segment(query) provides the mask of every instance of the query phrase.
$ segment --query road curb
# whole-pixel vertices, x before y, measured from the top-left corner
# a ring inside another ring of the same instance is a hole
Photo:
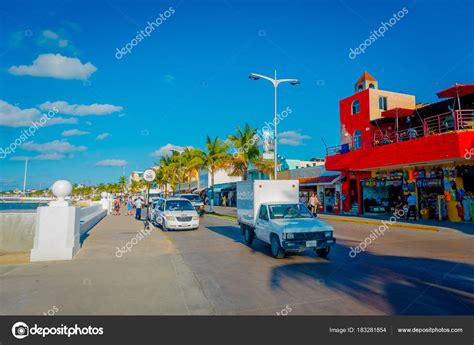
[[[380,225],[382,221],[375,220],[364,218],[355,218],[339,216],[334,217],[330,216],[318,215],[321,219],[337,221],[348,222],[367,224],[376,225]],[[396,223],[390,226],[394,227],[403,228],[414,230],[419,230],[439,232],[440,228],[436,226],[421,225],[406,223]]]

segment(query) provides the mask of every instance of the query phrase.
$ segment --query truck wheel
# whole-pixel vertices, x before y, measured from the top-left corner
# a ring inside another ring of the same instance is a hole
[[[254,238],[255,234],[253,230],[247,226],[244,225],[244,239],[246,244],[250,246],[252,245]]]
[[[278,259],[284,258],[285,254],[285,252],[283,248],[281,247],[279,239],[277,235],[273,234],[271,237],[271,250],[272,256]]]
[[[318,256],[324,258],[328,256],[326,255],[328,255],[330,251],[330,247],[328,245],[328,247],[320,249],[317,249],[315,250]]]
[[[162,230],[166,232],[167,231],[169,231],[167,227],[166,226],[166,222],[164,218],[161,225],[162,225]]]

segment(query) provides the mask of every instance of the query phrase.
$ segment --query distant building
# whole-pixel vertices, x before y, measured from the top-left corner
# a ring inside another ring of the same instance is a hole
[[[312,167],[317,166],[324,165],[324,158],[314,158],[308,161],[296,159],[288,159],[282,156],[279,156],[279,161],[278,159],[279,167],[279,171],[293,170],[308,167]]]
[[[133,171],[130,173],[129,180],[129,184],[133,183],[131,182],[134,181],[138,182],[142,181],[143,177],[143,171]]]

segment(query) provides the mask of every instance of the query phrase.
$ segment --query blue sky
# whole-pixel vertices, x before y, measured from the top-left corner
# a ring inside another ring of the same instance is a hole
[[[339,100],[353,94],[353,84],[365,69],[378,80],[381,89],[415,94],[418,102],[435,102],[437,92],[456,83],[473,83],[473,57],[472,2],[468,1],[272,1],[55,1],[4,1],[0,6],[0,148],[5,149],[44,111],[56,105],[59,113],[12,152],[0,160],[0,190],[22,187],[24,158],[30,157],[28,188],[45,188],[60,177],[78,183],[113,182],[124,172],[146,169],[172,146],[203,146],[206,135],[225,137],[246,122],[258,129],[273,118],[273,89],[267,81],[250,81],[247,77],[250,72],[271,75],[276,67],[280,77],[300,78],[302,84],[297,86],[283,85],[279,88],[279,110],[290,107],[293,112],[280,124],[279,131],[285,133],[278,152],[289,158],[324,157],[323,137],[328,146],[339,144]],[[370,34],[404,7],[409,12],[353,60],[349,58],[350,49],[359,46]],[[123,47],[170,7],[175,11],[120,60],[115,57],[116,49]]]

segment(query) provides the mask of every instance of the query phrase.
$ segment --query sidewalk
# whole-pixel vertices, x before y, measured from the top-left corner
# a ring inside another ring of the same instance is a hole
[[[412,220],[403,220],[397,222],[397,227],[418,230],[425,230],[438,231],[443,229],[447,229],[459,231],[465,234],[474,235],[474,223],[466,222],[449,222],[447,221],[441,222],[434,220],[425,220],[421,219],[416,221]],[[372,216],[372,215],[357,216],[351,215],[341,215],[326,213],[318,214],[318,218],[327,220],[372,224],[377,225],[383,220],[388,221],[390,217],[389,215]],[[214,206],[214,211],[218,214],[237,217],[237,213],[236,208],[231,207]],[[209,210],[207,205],[206,212]]]

